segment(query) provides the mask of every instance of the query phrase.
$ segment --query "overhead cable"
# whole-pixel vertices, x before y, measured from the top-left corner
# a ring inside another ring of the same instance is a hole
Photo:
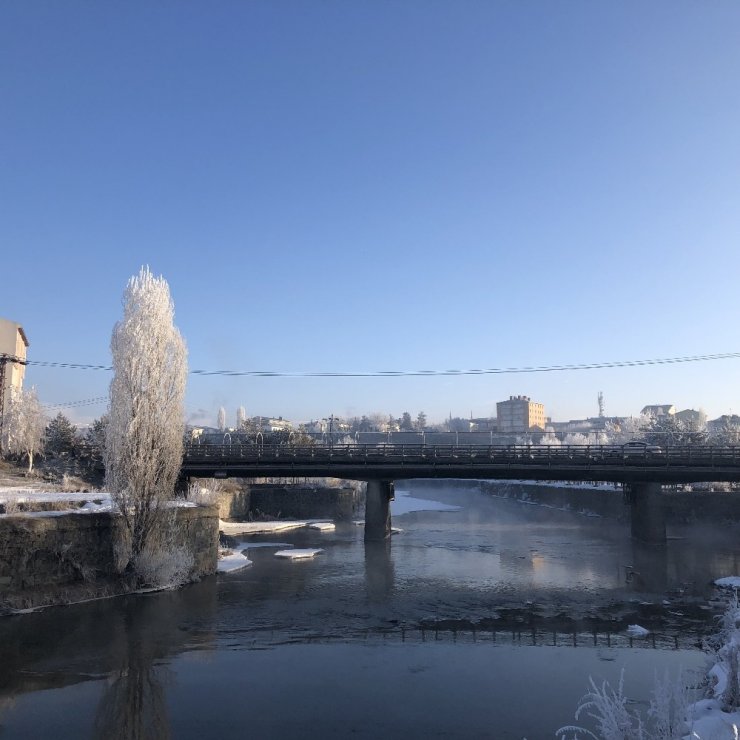
[[[724,353],[676,357],[570,364],[490,368],[480,369],[415,370],[341,371],[285,371],[263,370],[236,370],[224,369],[208,370],[194,369],[189,371],[191,375],[208,376],[300,378],[383,377],[460,376],[519,374],[591,370],[702,362],[740,358],[740,352]],[[112,371],[112,366],[77,363],[67,363],[32,360],[28,360],[25,364],[31,366],[89,370],[99,370]]]

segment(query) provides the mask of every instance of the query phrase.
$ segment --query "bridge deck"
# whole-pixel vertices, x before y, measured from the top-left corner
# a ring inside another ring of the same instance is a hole
[[[626,482],[641,481],[667,483],[740,480],[740,447],[686,446],[668,446],[660,448],[626,449],[621,446],[552,446],[352,445],[316,445],[301,447],[285,445],[266,446],[247,444],[223,445],[191,444],[186,447],[182,469],[182,475],[194,477],[335,477],[360,480],[425,478],[579,480]]]

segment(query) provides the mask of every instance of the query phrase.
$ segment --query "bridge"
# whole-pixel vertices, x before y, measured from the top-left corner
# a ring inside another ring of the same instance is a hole
[[[570,481],[604,481],[624,484],[632,509],[632,533],[634,537],[651,542],[665,542],[665,519],[662,508],[661,484],[724,481],[740,481],[740,447],[694,446],[675,446],[635,448],[611,445],[580,446],[530,445],[314,445],[186,444],[181,475],[187,477],[334,477],[368,482],[365,527],[366,540],[383,539],[390,534],[389,502],[393,495],[393,480],[431,478]]]

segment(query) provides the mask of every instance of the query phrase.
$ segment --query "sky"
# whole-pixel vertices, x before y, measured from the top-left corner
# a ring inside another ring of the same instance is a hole
[[[128,278],[145,265],[168,280],[192,369],[269,370],[290,372],[492,368],[648,359],[740,351],[738,288],[740,255],[740,3],[667,2],[356,0],[194,2],[190,0],[114,3],[5,0],[0,6],[0,314],[23,325],[30,341],[29,360],[108,365],[111,330],[122,313],[121,298]],[[705,409],[710,417],[740,410],[739,359],[709,362],[555,373],[419,378],[189,378],[188,418],[214,422],[219,405],[227,408],[229,424],[240,404],[251,414],[299,419],[424,410],[429,418],[495,415],[495,402],[521,393],[545,404],[546,414],[560,420],[597,415],[597,393],[603,390],[607,415],[631,415],[652,402]],[[29,367],[26,379],[49,405],[107,396],[110,372]],[[68,410],[79,423],[104,413],[105,401]]]

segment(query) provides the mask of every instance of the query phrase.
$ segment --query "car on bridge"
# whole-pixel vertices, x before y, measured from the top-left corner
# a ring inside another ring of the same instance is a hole
[[[624,444],[622,447],[623,456],[626,458],[635,457],[639,457],[644,458],[663,454],[663,450],[660,446],[637,440],[633,440]]]

